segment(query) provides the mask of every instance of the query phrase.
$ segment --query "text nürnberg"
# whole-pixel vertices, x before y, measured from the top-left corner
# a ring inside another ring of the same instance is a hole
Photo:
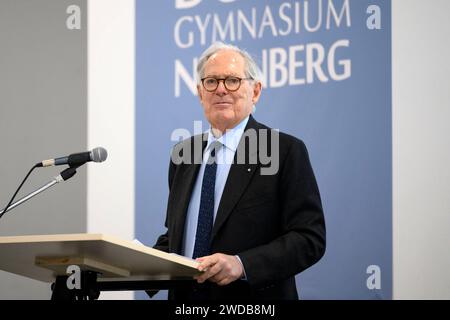
[[[180,97],[182,85],[186,86],[192,94],[196,95],[196,84],[195,73],[198,57],[193,57],[191,62],[187,62],[182,49],[187,49],[196,45],[205,46],[211,42],[220,41],[236,43],[243,40],[267,40],[295,35],[300,39],[305,38],[300,35],[309,33],[324,32],[351,27],[351,9],[349,0],[305,0],[301,1],[285,2],[247,9],[239,9],[221,13],[210,13],[199,15],[186,15],[190,10],[179,10],[183,15],[178,18],[173,28],[175,45],[179,48],[183,59],[175,59],[174,68],[175,83],[174,93],[176,97]],[[311,84],[316,82],[325,83],[329,81],[341,81],[351,77],[351,60],[342,57],[349,57],[350,40],[342,37],[327,44],[316,42],[305,43],[301,42],[286,47],[278,46],[262,49],[260,54],[263,77],[263,86],[271,88]]]

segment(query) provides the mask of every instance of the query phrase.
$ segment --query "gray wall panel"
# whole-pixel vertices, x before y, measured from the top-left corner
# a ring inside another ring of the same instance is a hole
[[[0,155],[2,164],[0,168],[0,207],[4,207],[22,179],[33,164],[41,160],[86,150],[87,140],[87,55],[86,0],[41,0],[37,1],[15,0],[1,0],[0,5]],[[67,233],[86,232],[86,168],[80,168],[77,175],[69,181],[54,187],[5,215],[0,221],[0,236],[38,234]],[[50,294],[48,284],[30,280],[0,271],[0,299],[18,298],[33,299],[47,299]],[[40,169],[34,173],[25,185],[18,197],[25,195],[49,181],[61,171],[63,167]],[[66,20],[69,15],[66,11],[69,5],[78,5],[81,10],[81,30],[67,30]]]

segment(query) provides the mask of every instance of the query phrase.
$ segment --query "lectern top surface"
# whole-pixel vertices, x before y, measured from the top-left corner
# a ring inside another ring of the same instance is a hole
[[[160,251],[134,242],[117,238],[112,236],[100,234],[53,234],[51,235],[33,235],[0,237],[0,269],[9,272],[45,282],[52,282],[57,275],[55,271],[36,265],[36,258],[83,258],[90,261],[95,261],[100,264],[112,266],[119,269],[129,271],[130,276],[126,279],[120,278],[120,280],[147,279],[176,279],[191,278],[198,273],[196,268],[198,264],[195,260],[185,257]],[[107,275],[99,275],[100,280]]]

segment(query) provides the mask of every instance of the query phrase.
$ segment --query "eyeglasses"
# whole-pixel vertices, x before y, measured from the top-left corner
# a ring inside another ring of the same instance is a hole
[[[236,91],[240,88],[242,79],[243,80],[253,80],[253,78],[241,78],[233,76],[229,76],[225,78],[221,78],[207,77],[201,79],[202,84],[206,91],[211,92],[215,91],[218,87],[220,81],[223,81],[224,85],[227,90],[232,92]]]

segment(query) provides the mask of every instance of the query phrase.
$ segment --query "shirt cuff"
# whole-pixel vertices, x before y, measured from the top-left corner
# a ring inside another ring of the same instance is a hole
[[[235,255],[235,256],[241,265],[243,270],[243,274],[241,278],[241,280],[247,280],[247,278],[244,266],[239,256],[237,255]]]

